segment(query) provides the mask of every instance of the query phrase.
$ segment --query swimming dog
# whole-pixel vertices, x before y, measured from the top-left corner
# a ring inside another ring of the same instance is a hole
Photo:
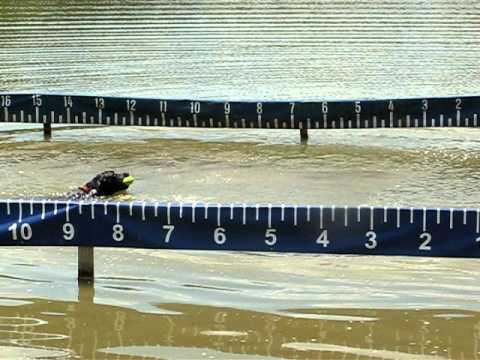
[[[97,175],[91,180],[78,188],[78,190],[69,197],[72,199],[86,199],[101,196],[110,196],[127,189],[134,182],[134,177],[127,173],[118,173],[111,171],[105,171]]]

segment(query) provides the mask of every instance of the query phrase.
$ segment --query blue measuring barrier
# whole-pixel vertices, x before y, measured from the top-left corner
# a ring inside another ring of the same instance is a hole
[[[399,255],[453,257],[480,257],[480,209],[454,209],[363,207],[352,207],[277,205],[155,203],[135,202],[130,203],[101,201],[93,202],[32,200],[1,200],[0,205],[0,246],[70,246],[202,250],[224,250],[377,255]]]
[[[445,127],[479,127],[480,96],[367,100],[289,101],[208,101],[89,96],[40,94],[12,94],[2,93],[0,97],[0,122],[57,124],[79,124],[190,127],[225,128],[314,129],[343,129]]]

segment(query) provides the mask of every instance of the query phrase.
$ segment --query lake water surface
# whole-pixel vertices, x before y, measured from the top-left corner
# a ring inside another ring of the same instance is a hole
[[[480,268],[477,260],[388,257],[224,253],[97,249],[95,287],[77,286],[76,249],[11,248],[0,251],[0,358],[53,359],[353,359],[480,359]],[[475,1],[158,1],[66,1],[0,0],[0,92],[44,92],[230,100],[253,99],[283,100],[381,98],[478,94],[480,90],[480,4]],[[135,200],[373,205],[475,207],[480,205],[480,133],[473,129],[311,131],[309,145],[300,145],[297,131],[106,128],[55,129],[52,140],[46,141],[35,126],[0,125],[0,197],[51,197],[76,187],[99,172],[111,168],[131,172],[137,179],[129,194]]]

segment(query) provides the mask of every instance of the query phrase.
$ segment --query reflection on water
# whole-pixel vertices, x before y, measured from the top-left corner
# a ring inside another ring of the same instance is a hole
[[[78,294],[76,286],[76,259],[74,249],[2,249],[0,265],[0,358],[169,359],[215,358],[228,359],[315,358],[326,359],[479,359],[479,265],[473,260],[382,258],[335,256],[228,254],[101,249],[96,256],[96,294],[86,288]],[[395,97],[473,94],[479,91],[479,5],[477,1],[301,1],[172,1],[154,0],[104,1],[84,0],[70,1],[0,0],[0,91],[64,92],[168,98],[229,99],[309,99]],[[172,129],[79,128],[55,130],[53,139],[45,143],[36,125],[0,125],[0,197],[56,197],[85,182],[94,174],[110,168],[132,172],[137,180],[130,193],[136,199],[183,201],[444,206],[479,206],[480,144],[477,129],[336,131],[312,131],[308,146],[299,145],[297,132]]]
[[[90,359],[116,359],[119,354],[132,358],[143,356],[161,359],[181,359],[204,358],[235,359],[312,358],[345,359],[476,359],[480,348],[480,316],[478,312],[468,311],[401,309],[363,309],[329,308],[287,309],[280,314],[223,307],[188,304],[157,304],[156,306],[173,311],[176,315],[154,314],[144,313],[122,307],[95,303],[94,290],[89,287],[82,287],[80,302],[51,301],[33,298],[32,303],[16,307],[12,316],[12,309],[0,306],[0,342],[6,346],[20,346],[26,349],[46,347],[54,356],[47,352],[46,357],[59,358],[62,351]],[[47,307],[56,313],[45,314],[43,310]],[[43,357],[39,351],[36,356]]]
[[[76,266],[55,265],[59,258],[67,264],[75,262],[75,252],[71,249],[13,249],[3,256],[3,267],[0,271],[8,276],[0,280],[2,295],[0,302],[0,346],[16,347],[8,351],[30,351],[33,357],[49,358],[41,352],[36,353],[31,349],[41,349],[64,354],[53,358],[62,358],[66,354],[87,359],[135,359],[143,357],[162,359],[188,359],[207,358],[230,359],[313,358],[330,359],[475,359],[480,357],[480,314],[478,310],[478,278],[480,274],[476,260],[454,259],[434,259],[346,256],[280,255],[257,256],[253,254],[132,250],[127,251],[103,249],[97,251],[95,288],[82,285],[77,295]],[[55,284],[44,284],[44,278],[55,278],[58,266],[65,269],[63,276],[57,278]],[[31,281],[27,283],[10,275],[22,270]],[[16,264],[21,255],[26,259],[24,264]]]

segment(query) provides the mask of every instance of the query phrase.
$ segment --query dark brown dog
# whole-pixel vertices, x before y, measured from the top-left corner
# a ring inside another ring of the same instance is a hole
[[[116,193],[128,189],[135,179],[127,173],[117,173],[113,171],[106,171],[97,175],[91,180],[79,188],[79,190],[71,197],[75,199],[86,198],[98,196],[110,196]]]

